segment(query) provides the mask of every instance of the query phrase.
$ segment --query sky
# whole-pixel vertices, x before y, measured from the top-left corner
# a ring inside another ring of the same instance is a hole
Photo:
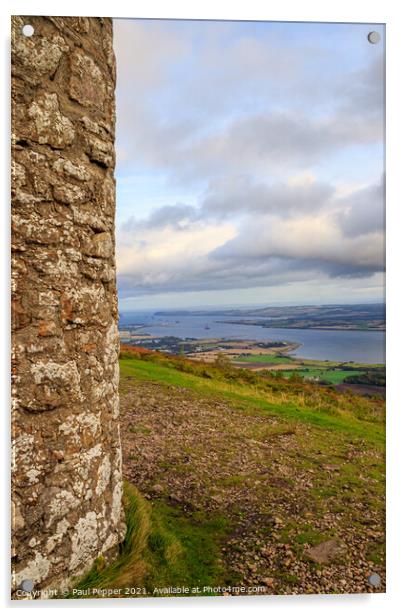
[[[384,29],[383,25],[306,23],[149,20],[114,20],[114,46],[117,63],[117,128],[116,145],[117,217],[117,273],[120,311],[215,306],[346,303],[383,301],[384,239]],[[380,44],[370,44],[366,36],[373,29],[381,34]]]

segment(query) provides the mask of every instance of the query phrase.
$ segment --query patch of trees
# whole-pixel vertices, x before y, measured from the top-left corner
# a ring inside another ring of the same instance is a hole
[[[349,376],[344,379],[344,383],[352,384],[383,386],[383,388],[386,384],[386,376],[385,369],[373,369],[359,375],[353,375]]]

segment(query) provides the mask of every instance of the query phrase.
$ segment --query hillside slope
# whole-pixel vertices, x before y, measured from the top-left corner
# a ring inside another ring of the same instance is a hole
[[[181,358],[168,358],[158,354],[124,352],[121,361],[121,409],[125,476],[159,509],[167,508],[196,526],[218,517],[226,519],[225,532],[220,534],[217,547],[219,570],[214,584],[265,585],[269,592],[284,593],[317,592],[363,592],[370,589],[366,579],[375,570],[384,581],[384,403],[380,400],[368,400],[352,394],[343,394],[312,385],[239,373],[226,366],[209,367],[196,365]]]
[[[131,565],[123,563],[123,580],[142,586],[145,594],[175,594],[173,586],[189,585],[196,594],[220,594],[223,586],[236,595],[233,585],[253,594],[383,592],[385,587],[384,538],[385,496],[384,454],[384,402],[303,383],[298,377],[290,380],[233,369],[224,364],[212,366],[150,352],[123,349],[121,360],[121,413],[124,475],[127,481],[139,490],[142,502],[141,510],[148,511],[147,529],[137,564],[130,570]],[[374,571],[380,575],[382,582],[376,589],[366,581]],[[106,572],[103,585],[112,584]]]

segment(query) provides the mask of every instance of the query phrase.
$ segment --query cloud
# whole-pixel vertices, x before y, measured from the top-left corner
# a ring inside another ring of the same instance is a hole
[[[382,98],[383,89],[381,56],[376,56],[361,66],[339,64],[343,51],[329,50],[318,36],[316,44],[304,42],[296,45],[273,29],[257,30],[249,24],[143,21],[115,20],[115,43],[118,60],[118,151],[121,168],[137,167],[163,171],[175,183],[203,181],[225,174],[242,173],[287,174],[298,169],[302,160],[304,167],[320,164],[322,160],[348,148],[382,142],[383,137]]]
[[[243,178],[242,186],[244,199],[235,200],[241,187],[237,184],[232,185],[233,193],[223,185],[211,186],[207,196],[198,207],[182,204],[170,205],[157,209],[145,220],[130,219],[120,228],[118,236],[118,275],[121,295],[196,291],[212,289],[229,289],[281,285],[300,280],[369,277],[383,270],[384,239],[382,225],[375,221],[370,221],[356,233],[350,233],[355,217],[360,214],[365,195],[378,195],[378,185],[359,189],[347,197],[337,198],[333,187],[303,176],[284,184],[253,186],[249,179]]]
[[[145,229],[150,229],[171,227],[179,230],[184,229],[192,222],[200,218],[200,212],[192,206],[184,204],[176,204],[163,206],[154,210],[147,219],[139,220],[132,215],[120,229],[120,233],[127,235],[128,232],[140,232]]]
[[[274,257],[299,261],[305,265],[309,264],[331,275],[341,269],[346,275],[349,267],[351,272],[373,273],[380,270],[383,265],[382,260],[383,248],[381,231],[378,229],[368,237],[349,238],[342,235],[341,231],[336,225],[332,217],[325,214],[312,216],[308,215],[297,219],[279,220],[270,216],[260,217],[251,221],[242,227],[241,232],[233,239],[214,251],[213,256],[218,259],[255,260],[262,260]]]
[[[131,128],[130,161],[141,166],[165,170],[175,183],[197,181],[207,178],[213,178],[230,173],[275,175],[296,172],[300,166],[300,160],[305,167],[319,164],[322,159],[352,147],[379,144],[382,139],[382,124],[380,120],[368,122],[364,115],[345,117],[341,115],[333,115],[326,117],[313,117],[302,113],[272,111],[265,113],[236,118],[226,125],[217,127],[212,134],[204,134],[198,126],[184,120],[167,123],[163,123],[143,112],[135,123],[136,129]]]
[[[345,114],[351,114],[355,116],[362,112],[367,117],[376,117],[383,125],[385,108],[384,105],[385,91],[384,87],[385,79],[385,66],[383,53],[375,57],[365,66],[357,70],[342,76],[335,85],[333,95],[339,99],[340,103],[340,110]]]
[[[164,226],[147,227],[146,225],[137,228],[137,233],[133,234],[132,229],[120,230],[120,240],[118,246],[118,271],[120,290],[135,290],[147,293],[153,293],[158,292],[162,289],[186,289],[195,284],[189,281],[198,281],[197,285],[203,285],[208,279],[208,275],[214,268],[213,262],[209,260],[208,254],[230,239],[235,236],[235,229],[229,224],[216,225],[197,222],[189,225],[185,228],[179,228],[167,222]]]
[[[366,187],[343,199],[339,203],[341,210],[338,215],[338,220],[343,233],[348,237],[355,237],[378,231],[384,227],[384,220],[385,212],[384,208],[385,198],[385,192],[383,181],[378,182],[380,183]]]
[[[272,212],[277,216],[297,215],[303,212],[313,212],[326,206],[335,192],[334,188],[330,184],[316,181],[309,175],[292,178],[287,183],[281,182],[274,183],[270,185],[262,182],[255,182],[247,175],[235,175],[211,181],[205,196],[202,207],[205,215],[224,216],[232,217],[237,214],[264,213]]]
[[[120,296],[147,295],[290,285],[329,284],[335,279],[369,289],[369,281],[383,271],[384,236],[383,223],[384,201],[382,182],[369,183],[382,172],[383,112],[383,53],[381,47],[367,45],[365,25],[297,24],[239,24],[226,22],[134,21],[115,20],[115,49],[118,61],[117,104],[118,179],[131,176],[145,178],[136,197],[138,209],[118,228],[118,279]],[[138,204],[149,184],[151,192],[145,203]],[[130,208],[125,190],[125,212]],[[138,210],[150,213],[139,218]]]

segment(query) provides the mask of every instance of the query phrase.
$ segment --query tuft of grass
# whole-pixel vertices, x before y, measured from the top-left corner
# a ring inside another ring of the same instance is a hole
[[[226,477],[222,478],[219,482],[220,485],[229,487],[232,486],[237,486],[241,485],[249,479],[249,476],[237,475],[233,475]]]
[[[223,515],[207,515],[203,512],[195,512],[191,515],[186,515],[176,508],[162,501],[156,501],[153,507],[153,526],[156,530],[156,535],[150,534],[152,552],[148,554],[151,565],[144,584],[151,592],[154,587],[184,586],[193,587],[215,586],[223,583],[227,578],[228,573],[224,571],[220,560],[221,552],[221,546],[230,529],[230,522]],[[172,559],[165,559],[168,550],[164,549],[165,557],[161,557],[159,550],[164,546],[167,537],[174,537],[179,543],[179,551],[170,542]]]
[[[274,425],[262,426],[259,431],[259,438],[264,441],[268,440],[272,440],[280,437],[293,435],[297,433],[297,426],[296,422],[284,422],[278,425]]]
[[[147,436],[151,434],[152,430],[149,428],[145,426],[139,425],[130,425],[129,427],[129,431],[135,434],[141,434]]]
[[[311,527],[306,525],[305,529],[295,537],[295,542],[302,545],[307,544],[314,546],[324,541],[329,539],[330,537],[328,533],[322,533]]]
[[[385,546],[384,542],[380,542],[376,543],[374,542],[369,545],[366,554],[367,559],[375,564],[380,565],[384,564],[385,554]]]
[[[126,522],[126,535],[120,547],[119,555],[110,565],[105,566],[104,557],[97,557],[90,571],[74,584],[74,589],[83,590],[93,588],[116,588],[141,585],[143,579],[147,571],[147,564],[143,557],[143,553],[146,546],[150,530],[150,506],[140,494],[136,488],[125,481],[124,486],[123,502]]]
[[[221,516],[188,516],[175,508],[159,500],[155,501],[152,505],[144,499],[136,488],[128,482],[124,482],[123,502],[127,529],[117,557],[111,564],[107,565],[103,556],[98,557],[94,562],[91,570],[74,584],[75,590],[98,589],[122,589],[116,596],[134,596],[126,593],[126,589],[138,588],[143,590],[139,596],[154,596],[154,589],[178,586],[201,587],[218,585],[228,577],[222,567],[220,559],[222,541],[229,531],[229,521]],[[79,598],[71,592],[68,598]]]

